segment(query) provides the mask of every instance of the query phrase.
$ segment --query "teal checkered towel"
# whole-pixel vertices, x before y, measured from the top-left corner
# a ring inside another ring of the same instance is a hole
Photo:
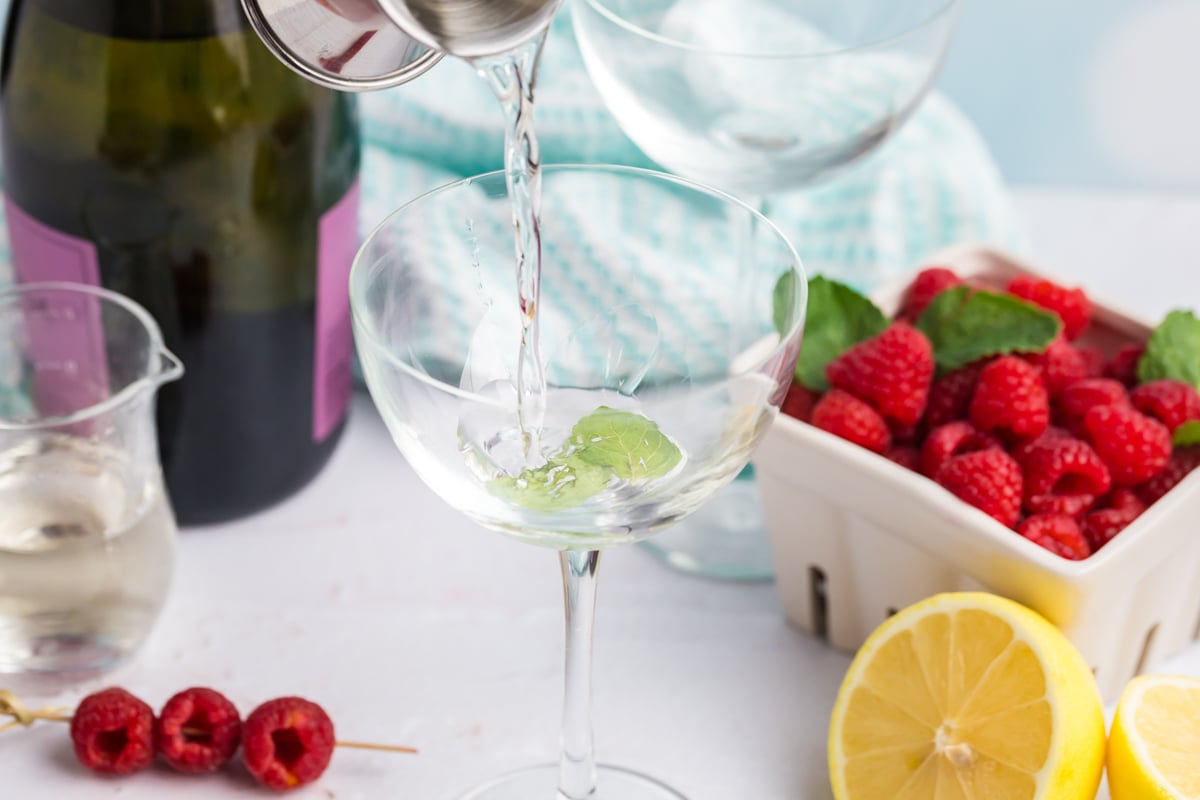
[[[999,173],[977,131],[945,97],[933,92],[903,129],[872,158],[819,189],[771,198],[771,216],[794,242],[809,272],[825,273],[867,289],[909,269],[948,244],[968,240],[985,241],[1012,248],[1024,246],[1024,239]],[[364,219],[374,223],[417,192],[442,179],[446,173],[465,176],[502,168],[503,130],[499,109],[489,90],[468,64],[447,58],[429,74],[398,89],[366,95],[362,104],[369,160]],[[544,163],[599,162],[655,167],[623,133],[591,84],[573,36],[567,5],[555,20],[544,52],[538,90],[537,125]],[[375,166],[405,161],[404,183],[389,183],[371,172]]]
[[[1018,249],[1025,243],[998,172],[977,132],[946,99],[934,92],[890,143],[860,166],[819,189],[772,198],[771,215],[797,247],[809,273],[822,273],[867,289],[913,267],[947,244],[975,239]],[[466,63],[447,58],[427,75],[397,89],[362,96],[365,149],[361,227],[364,234],[405,201],[449,180],[502,168],[503,123],[494,97]],[[538,93],[537,122],[544,163],[581,162],[654,166],[621,131],[595,91],[585,71],[565,8],[553,24],[543,58]],[[10,274],[6,229],[0,225],[0,286]],[[464,281],[448,269],[448,291],[455,292]],[[0,346],[0,377],[4,374],[4,352]],[[454,330],[455,321],[447,319],[447,330]]]

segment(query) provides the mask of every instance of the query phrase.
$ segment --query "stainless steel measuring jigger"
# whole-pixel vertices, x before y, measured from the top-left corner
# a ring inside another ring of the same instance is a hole
[[[563,0],[241,0],[252,25],[262,40],[286,65],[313,82],[342,91],[363,91],[400,85],[426,72],[446,54],[473,59],[511,52],[546,28]]]

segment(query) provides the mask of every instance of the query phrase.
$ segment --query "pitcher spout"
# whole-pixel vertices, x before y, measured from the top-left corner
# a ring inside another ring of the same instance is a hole
[[[178,380],[184,375],[185,369],[181,359],[165,347],[161,347],[158,354],[160,363],[157,373],[154,377],[154,383],[156,387]]]

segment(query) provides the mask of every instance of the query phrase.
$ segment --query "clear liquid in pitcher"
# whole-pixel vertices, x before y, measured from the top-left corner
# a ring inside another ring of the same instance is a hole
[[[35,436],[0,454],[0,674],[49,675],[91,674],[110,668],[136,650],[152,626],[166,598],[173,565],[175,526],[157,470],[145,479],[145,470],[134,470],[124,455],[87,441],[54,434]]]

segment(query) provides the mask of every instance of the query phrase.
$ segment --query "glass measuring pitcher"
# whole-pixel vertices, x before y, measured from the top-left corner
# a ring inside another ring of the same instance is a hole
[[[141,306],[108,290],[67,283],[33,283],[0,291],[0,676],[72,680],[106,671],[134,653],[150,631],[164,604],[173,567],[176,527],[163,484],[157,449],[153,400],[158,387],[183,375],[181,362],[165,348],[157,324]]]

